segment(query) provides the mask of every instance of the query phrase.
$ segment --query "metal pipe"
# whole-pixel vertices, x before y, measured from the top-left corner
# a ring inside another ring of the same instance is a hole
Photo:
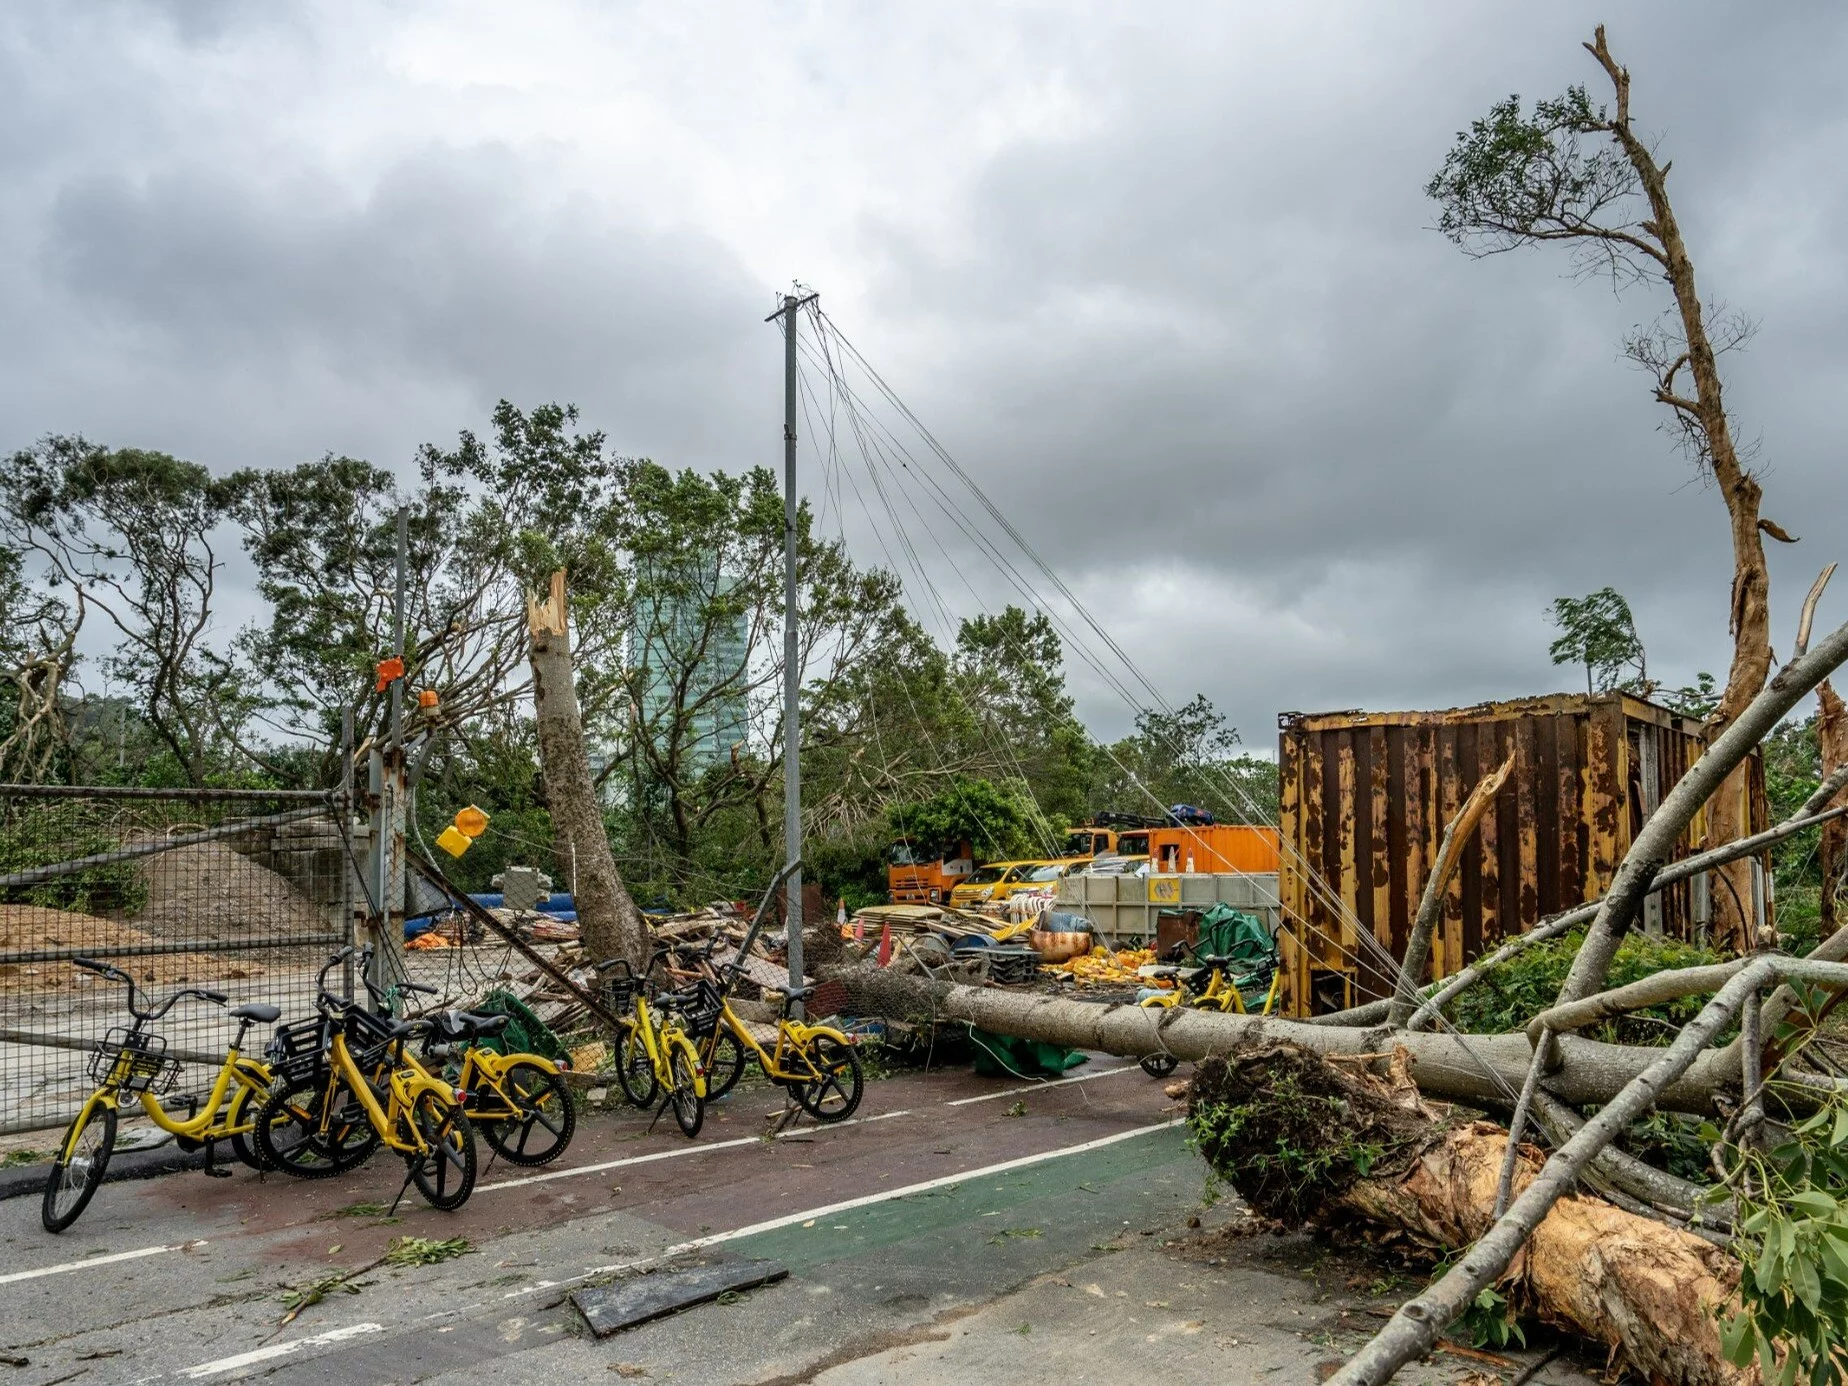
[[[273,826],[327,815],[330,809],[324,805],[278,814],[239,820],[211,829],[136,845],[0,877],[0,889],[37,884],[89,869],[158,854],[183,847],[235,836]]]
[[[104,799],[173,799],[202,801],[235,800],[271,801],[326,801],[332,797],[329,790],[277,789],[153,788],[122,786],[76,786],[25,784],[0,784],[0,798],[59,799],[91,798]]]
[[[339,945],[345,942],[347,936],[341,933],[328,932],[257,940],[204,940],[185,942],[111,945],[89,948],[79,946],[0,953],[0,965],[62,962],[80,958],[97,958],[155,956],[190,953],[219,953],[273,949],[326,944]]]

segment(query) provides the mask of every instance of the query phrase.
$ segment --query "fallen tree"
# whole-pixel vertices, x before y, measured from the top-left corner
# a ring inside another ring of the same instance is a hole
[[[1384,1076],[1286,1044],[1249,1049],[1200,1065],[1190,1086],[1188,1123],[1211,1167],[1259,1214],[1293,1227],[1313,1221],[1367,1232],[1433,1262],[1471,1245],[1489,1229],[1509,1138],[1505,1130],[1426,1105],[1402,1062],[1390,1063]],[[1589,1196],[1561,1199],[1537,1226],[1519,1261],[1494,1287],[1512,1312],[1531,1315],[1596,1343],[1650,1379],[1714,1386],[1744,1382],[1749,1377],[1726,1360],[1718,1327],[1720,1313],[1737,1306],[1738,1262],[1697,1235]],[[1525,1146],[1517,1151],[1515,1189],[1523,1192],[1542,1170],[1541,1153]]]

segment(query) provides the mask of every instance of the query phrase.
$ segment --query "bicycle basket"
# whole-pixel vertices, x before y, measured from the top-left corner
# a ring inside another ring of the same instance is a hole
[[[326,1045],[326,1022],[319,1016],[276,1027],[272,1040],[266,1050],[266,1059],[274,1076],[292,1081],[312,1077],[323,1065]]]
[[[643,981],[632,977],[613,977],[602,982],[602,998],[607,1009],[620,1016],[632,1009],[637,995],[642,991]]]
[[[120,1091],[163,1094],[171,1089],[179,1073],[180,1061],[167,1056],[165,1037],[118,1026],[110,1029],[104,1039],[99,1041],[89,1063],[89,1076],[100,1085],[113,1082]]]
[[[716,985],[708,979],[700,979],[679,1012],[686,1031],[694,1038],[705,1038],[716,1029],[722,1012],[723,998]]]

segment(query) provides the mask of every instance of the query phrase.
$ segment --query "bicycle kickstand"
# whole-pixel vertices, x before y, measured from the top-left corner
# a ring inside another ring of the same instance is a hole
[[[412,1161],[422,1156],[415,1156],[406,1160],[407,1170],[405,1178],[386,1215],[387,1219],[394,1216],[397,1208],[408,1190],[415,1176],[416,1166]]]
[[[215,1162],[215,1140],[207,1138],[204,1142],[204,1162],[203,1171],[206,1176],[213,1178],[231,1178],[233,1171],[218,1166]]]

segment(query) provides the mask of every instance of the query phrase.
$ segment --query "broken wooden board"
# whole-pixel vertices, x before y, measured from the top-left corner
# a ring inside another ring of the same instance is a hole
[[[599,1338],[722,1296],[786,1279],[789,1271],[779,1263],[768,1259],[735,1260],[725,1259],[680,1270],[667,1270],[633,1277],[605,1286],[591,1287],[573,1292],[570,1297],[594,1334]]]

